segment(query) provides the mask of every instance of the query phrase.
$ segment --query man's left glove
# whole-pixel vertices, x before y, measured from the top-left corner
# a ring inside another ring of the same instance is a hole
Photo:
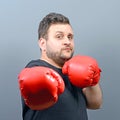
[[[71,83],[76,86],[78,87],[85,88],[83,87],[93,86],[97,84],[99,82],[100,78],[100,74],[101,70],[98,65],[97,61],[93,58],[88,56],[82,56],[78,55],[76,56],[75,56],[69,60],[65,63],[62,69],[63,74],[69,75],[68,76],[69,78]]]

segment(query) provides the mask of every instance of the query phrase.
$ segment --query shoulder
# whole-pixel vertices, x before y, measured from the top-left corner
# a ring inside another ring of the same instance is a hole
[[[42,64],[42,61],[39,59],[35,60],[31,60],[25,67],[27,68],[28,67],[41,66],[42,66],[43,62]]]
[[[52,66],[50,64],[43,60],[39,59],[35,60],[31,60],[26,66],[27,69],[27,67],[31,68],[29,67],[42,66],[52,68]]]

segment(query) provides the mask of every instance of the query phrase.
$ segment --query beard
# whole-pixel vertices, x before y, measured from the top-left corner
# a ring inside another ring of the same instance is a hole
[[[49,50],[46,51],[47,56],[50,60],[51,59],[57,64],[62,67],[66,61],[67,61],[72,58],[72,57],[74,53],[74,51],[72,49],[67,51],[66,51],[63,49],[60,51],[53,52],[53,51],[49,49]]]

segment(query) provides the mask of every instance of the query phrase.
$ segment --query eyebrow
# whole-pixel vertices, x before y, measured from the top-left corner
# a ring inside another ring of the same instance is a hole
[[[61,33],[61,34],[65,32],[60,31],[56,31],[56,33]],[[73,33],[68,33],[68,35],[70,35],[74,36]]]

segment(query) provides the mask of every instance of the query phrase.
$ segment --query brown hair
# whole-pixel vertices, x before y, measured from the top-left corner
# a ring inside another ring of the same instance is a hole
[[[47,39],[47,32],[49,28],[51,25],[51,24],[55,24],[59,23],[64,24],[70,24],[70,22],[68,18],[61,14],[57,13],[49,13],[49,14],[45,16],[42,20],[39,25],[38,32],[38,39],[42,38],[40,37]]]

